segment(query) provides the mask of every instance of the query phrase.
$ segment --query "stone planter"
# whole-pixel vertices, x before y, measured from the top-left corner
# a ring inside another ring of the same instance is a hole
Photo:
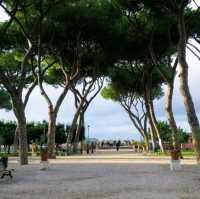
[[[170,152],[171,157],[170,164],[170,170],[173,171],[181,170],[181,166],[180,155],[180,150],[176,149],[172,149]]]
[[[176,171],[181,170],[181,162],[179,158],[179,160],[175,160],[171,159],[170,162],[170,170],[172,171]]]
[[[44,170],[42,171],[47,170],[48,170],[49,166],[48,160],[46,161],[41,161],[40,163],[41,167],[40,170]]]

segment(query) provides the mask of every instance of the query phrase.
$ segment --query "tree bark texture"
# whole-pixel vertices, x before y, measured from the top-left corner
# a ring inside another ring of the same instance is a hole
[[[173,112],[172,103],[173,94],[174,86],[174,78],[173,80],[167,83],[166,99],[165,108],[166,115],[172,132],[172,143],[174,148],[178,148],[177,137],[177,127]]]
[[[26,120],[24,109],[24,106],[22,100],[20,96],[16,97],[11,96],[12,100],[13,110],[15,115],[17,119],[18,124],[17,125],[19,136],[19,159],[20,165],[24,165],[28,164],[28,148],[27,137]]]
[[[49,159],[54,159],[56,158],[55,149],[55,142],[56,126],[56,116],[53,110],[53,107],[51,106],[49,106],[49,115],[48,128],[47,139],[48,151],[48,155]]]
[[[184,9],[180,9],[178,17],[178,26],[179,36],[178,51],[179,71],[180,71],[179,76],[180,88],[180,92],[182,96],[188,120],[193,136],[193,140],[194,148],[196,153],[197,163],[200,164],[200,127],[198,118],[195,109],[192,97],[189,89],[188,82],[188,65],[186,59],[186,43],[187,39],[186,34],[184,16]]]
[[[135,121],[135,119],[133,117],[131,112],[126,109],[125,109],[129,116],[129,117],[131,120],[136,129],[137,129],[143,138],[146,146],[146,149],[148,152],[149,148],[149,141],[148,134],[145,128],[146,127],[143,127],[139,119]]]
[[[161,151],[164,152],[165,152],[165,150],[163,144],[162,139],[160,135],[160,131],[159,129],[157,120],[155,114],[153,103],[153,102],[150,98],[149,103],[149,107],[150,113],[152,120],[154,128],[155,129],[159,144],[160,148]]]
[[[156,149],[155,137],[154,132],[154,127],[152,119],[150,112],[148,101],[148,99],[146,91],[144,93],[145,109],[146,107],[147,116],[149,121],[150,129],[151,138],[152,146],[152,150],[155,151]]]
[[[156,135],[158,139],[158,143],[161,151],[163,152],[165,151],[163,145],[162,138],[161,140],[160,132],[157,121],[154,110],[153,102],[151,98],[151,90],[150,92],[151,88],[149,86],[150,84],[148,80],[145,84],[144,92],[145,104],[147,110],[147,114],[149,121],[152,126],[151,127],[152,130],[155,130]]]

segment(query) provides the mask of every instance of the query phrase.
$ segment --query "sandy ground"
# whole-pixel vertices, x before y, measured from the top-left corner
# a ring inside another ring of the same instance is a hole
[[[0,178],[0,199],[101,199],[168,199],[200,199],[200,170],[198,166],[194,165],[195,161],[191,158],[185,159],[182,163],[182,170],[174,172],[169,170],[169,157],[147,157],[142,155],[134,154],[130,151],[122,151],[118,153],[114,151],[106,151],[102,152],[99,152],[95,155],[83,156],[61,157],[51,161],[49,171],[40,171],[40,166],[38,158],[31,158],[30,164],[27,166],[18,166],[16,158],[10,158],[9,167],[15,169],[13,181],[8,178],[1,180]]]

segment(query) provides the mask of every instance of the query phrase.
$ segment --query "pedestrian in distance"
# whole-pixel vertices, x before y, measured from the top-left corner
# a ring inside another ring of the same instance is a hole
[[[118,152],[121,144],[120,139],[116,144],[116,148],[117,152]]]

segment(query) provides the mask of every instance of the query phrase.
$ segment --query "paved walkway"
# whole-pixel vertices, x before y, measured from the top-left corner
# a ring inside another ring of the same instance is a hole
[[[135,154],[131,151],[121,151],[118,153],[114,151],[102,151],[93,155],[60,157],[55,160],[51,160],[50,169],[47,171],[40,171],[39,158],[31,158],[31,163],[27,166],[20,166],[15,162],[17,162],[16,158],[10,158],[10,167],[15,168],[14,177],[12,181],[7,178],[7,179],[0,180],[0,199],[97,199],[164,199],[200,199],[200,170],[198,166],[194,165],[194,160],[190,158],[183,160],[182,171],[171,172],[168,165],[169,161],[169,157],[149,157],[139,154]]]
[[[164,164],[168,164],[169,162],[170,157],[168,156],[154,156],[146,155],[142,153],[134,153],[133,150],[127,149],[126,150],[122,150],[118,152],[115,150],[99,150],[93,154],[89,154],[69,156],[62,156],[56,157],[58,158],[54,160],[50,160],[50,163],[57,164],[70,164],[68,163],[81,164],[95,163],[102,164],[111,163],[116,164],[121,163],[128,164],[139,163]],[[182,164],[186,165],[190,164],[194,165],[196,160],[192,157],[187,157],[182,160]],[[31,164],[37,164],[41,163],[39,157],[32,157],[28,159]],[[12,163],[17,163],[18,157],[14,157],[9,159],[11,164]]]

